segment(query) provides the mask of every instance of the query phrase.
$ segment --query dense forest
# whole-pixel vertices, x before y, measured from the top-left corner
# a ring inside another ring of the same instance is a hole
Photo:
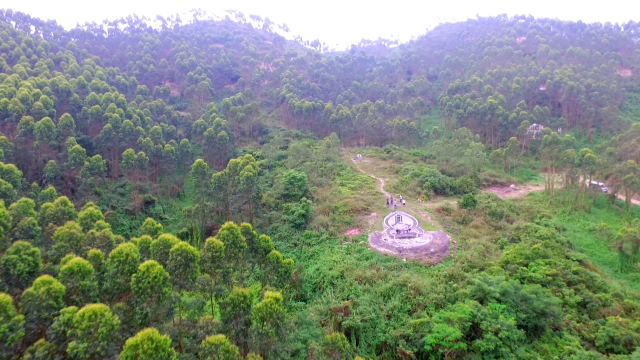
[[[251,359],[640,359],[640,208],[634,204],[640,191],[640,23],[600,24],[504,15],[443,24],[407,43],[365,40],[345,51],[328,50],[320,41],[287,40],[288,26],[234,11],[214,20],[195,10],[191,19],[134,16],[66,30],[56,23],[9,10],[0,10],[0,359]],[[384,202],[374,179],[357,171],[349,159],[357,152],[384,165],[387,190],[424,203],[420,211],[452,237],[450,254],[439,264],[398,258],[369,250],[366,229],[373,231]],[[542,190],[507,200],[483,190],[494,185],[544,183]],[[607,185],[607,194],[590,185],[593,180]]]

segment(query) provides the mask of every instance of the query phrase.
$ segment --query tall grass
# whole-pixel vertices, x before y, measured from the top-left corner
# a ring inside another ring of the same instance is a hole
[[[630,271],[623,273],[619,272],[619,255],[613,244],[598,235],[597,229],[600,223],[606,224],[613,234],[617,233],[623,226],[627,225],[629,218],[640,218],[640,207],[634,205],[630,216],[623,215],[618,209],[611,207],[604,196],[599,196],[594,206],[588,212],[574,209],[555,198],[552,202],[543,192],[529,195],[526,201],[542,209],[546,208],[556,213],[552,221],[558,226],[564,229],[564,234],[571,242],[577,251],[584,253],[589,261],[595,265],[605,276],[625,287],[632,289],[636,291],[640,290],[640,270],[634,267]],[[623,201],[617,201],[616,205],[619,209],[624,207]]]

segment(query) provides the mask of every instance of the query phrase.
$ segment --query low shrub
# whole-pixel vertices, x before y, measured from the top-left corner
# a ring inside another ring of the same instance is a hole
[[[477,199],[471,194],[466,194],[458,204],[459,208],[467,210],[474,210],[476,207],[478,203]]]

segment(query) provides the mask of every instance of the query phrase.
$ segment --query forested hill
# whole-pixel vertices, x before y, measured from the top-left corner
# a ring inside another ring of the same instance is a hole
[[[0,359],[182,359],[404,359],[638,359],[640,355],[640,212],[632,205],[640,191],[640,23],[590,24],[524,16],[479,18],[440,26],[403,45],[388,40],[364,41],[341,53],[327,48],[321,41],[286,40],[287,26],[232,11],[225,18],[209,19],[196,10],[192,19],[131,17],[70,29],[11,10],[0,10]],[[377,230],[388,213],[382,194],[404,195],[425,229],[446,231],[452,238],[441,259],[407,260],[369,250],[365,233]],[[508,200],[483,191],[490,185],[512,189],[526,182],[545,182],[544,191]],[[364,154],[366,162],[351,161],[355,154]]]
[[[271,109],[279,109],[277,117],[289,126],[314,132],[322,137],[334,131],[343,140],[353,143],[381,145],[399,138],[419,140],[422,133],[421,118],[428,111],[439,109],[451,128],[464,126],[479,134],[485,142],[495,147],[505,144],[525,120],[554,128],[606,131],[620,129],[619,110],[628,93],[636,89],[640,62],[639,25],[634,23],[620,25],[576,23],[522,16],[486,18],[439,26],[412,42],[381,51],[379,43],[352,47],[349,52],[327,55],[286,40],[272,30],[273,23],[239,18],[240,22],[200,20],[181,26],[179,18],[156,20],[154,29],[136,17],[65,31],[53,22],[43,22],[23,14],[6,11],[3,15],[2,53],[3,93],[2,117],[17,125],[24,114],[31,115],[36,122],[46,115],[42,111],[31,114],[33,106],[40,107],[37,89],[52,101],[58,118],[67,111],[77,122],[104,115],[95,110],[92,92],[102,99],[107,92],[139,110],[149,109],[154,123],[172,125],[188,138],[200,136],[206,127],[193,124],[204,115],[208,103],[217,103],[215,113],[224,116],[236,136],[259,134],[260,111],[252,103]],[[31,77],[44,79],[26,93],[37,92],[9,109],[12,99],[19,94],[24,97],[20,81]],[[92,123],[93,138],[104,125],[104,120]],[[209,127],[213,119],[209,113],[203,118]],[[7,136],[15,135],[17,130],[6,130]],[[322,47],[317,41],[309,46]]]

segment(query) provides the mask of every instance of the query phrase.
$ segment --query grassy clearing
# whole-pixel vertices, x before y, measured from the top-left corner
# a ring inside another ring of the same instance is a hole
[[[320,183],[315,181],[310,182],[320,184],[314,188],[314,195],[316,204],[310,228],[315,231],[326,231],[332,235],[340,237],[348,230],[352,228],[361,228],[364,232],[368,227],[367,216],[377,211],[374,200],[377,192],[375,180],[361,173],[345,162],[340,164],[340,169],[336,176],[334,181]]]
[[[422,132],[426,131],[430,131],[434,126],[441,127],[442,125],[442,120],[440,114],[440,109],[437,107],[422,117],[422,120],[420,124],[421,130]]]
[[[524,168],[517,169],[514,174],[519,184],[531,183],[535,185],[544,183],[544,178],[539,172],[534,170],[529,167],[522,167]]]
[[[533,193],[526,198],[527,202],[541,209],[546,209],[554,212],[553,222],[565,229],[564,235],[568,237],[574,245],[576,250],[585,254],[588,260],[606,277],[624,287],[640,292],[640,270],[635,269],[625,273],[618,272],[618,254],[613,243],[601,238],[598,234],[597,227],[600,223],[606,224],[613,234],[617,233],[623,226],[628,225],[624,215],[618,210],[610,207],[604,196],[600,196],[591,211],[574,210],[564,204],[549,202],[549,197],[542,193]],[[633,206],[631,218],[640,217],[640,207]],[[622,208],[624,204],[619,200],[615,203]]]
[[[392,195],[395,199],[399,198],[399,193],[393,191],[393,185],[397,176],[396,171],[400,164],[395,162],[391,159],[386,159],[379,155],[376,150],[365,148],[343,149],[341,157],[345,163],[349,163],[356,172],[358,169],[367,174],[372,175],[385,181],[384,189]],[[386,206],[386,196],[379,190],[380,186],[380,181],[376,180],[375,186],[376,192],[369,191],[362,194],[369,197],[368,201],[373,203],[372,211],[368,215],[366,219],[367,225],[367,232],[378,231],[383,230],[382,219],[393,210]],[[406,205],[399,205],[398,209],[415,217],[421,222],[421,226],[426,230],[441,230],[442,226],[432,218],[431,208],[427,202],[419,203],[416,194],[406,193],[402,196],[408,201]],[[351,160],[360,152],[366,159],[355,164]],[[373,177],[368,176],[372,181]]]

